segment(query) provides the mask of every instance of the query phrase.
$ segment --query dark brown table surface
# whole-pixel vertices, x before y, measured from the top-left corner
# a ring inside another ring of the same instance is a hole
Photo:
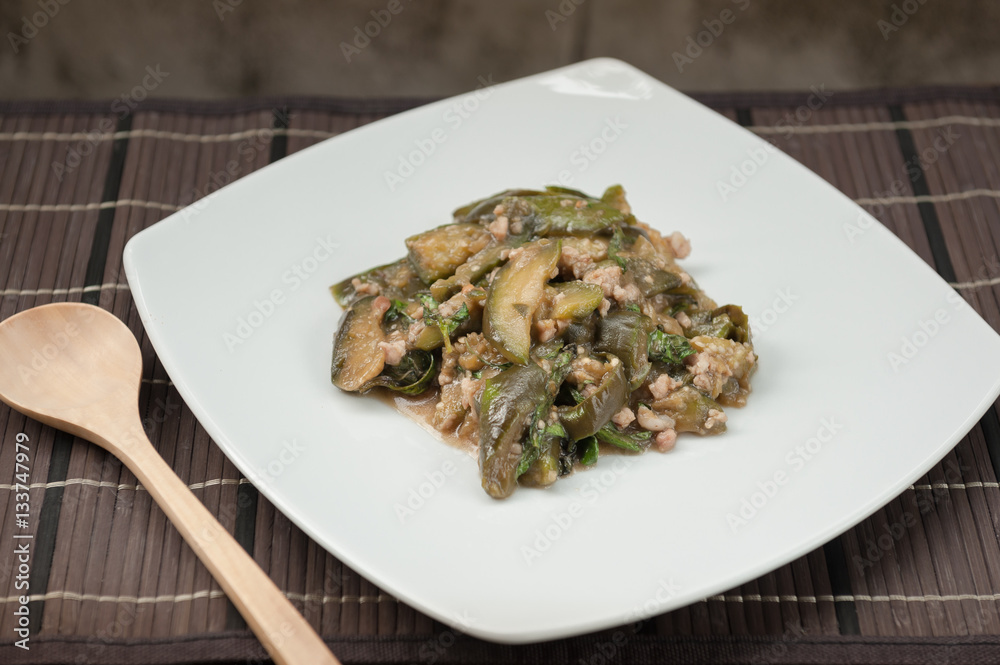
[[[236,102],[146,101],[128,115],[109,103],[0,103],[0,319],[48,301],[84,301],[106,308],[126,322],[141,342],[145,363],[140,402],[150,437],[165,459],[295,603],[345,663],[582,663],[631,662],[766,663],[1000,663],[1000,425],[997,403],[945,459],[915,485],[847,533],[784,567],[717,596],[631,626],[554,642],[516,647],[490,644],[458,634],[398,601],[349,569],[288,522],[228,461],[185,407],[144,334],[122,268],[122,248],[129,237],[225,183],[331,136],[420,104],[421,100],[285,99]],[[1,406],[0,428],[0,663],[184,663],[260,661],[264,653],[212,579],[126,468],[95,446],[50,429]],[[701,95],[702,101],[777,145],[861,204],[939,272],[997,331],[1000,323],[1000,87],[855,92],[783,94]],[[15,524],[15,441],[20,432],[31,438],[30,523],[26,531]],[[21,590],[13,534],[33,534],[28,590]],[[18,597],[29,593],[30,651],[15,647]]]

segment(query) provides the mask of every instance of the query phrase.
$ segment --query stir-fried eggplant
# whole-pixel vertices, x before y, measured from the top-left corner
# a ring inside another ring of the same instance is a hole
[[[377,297],[368,296],[359,300],[347,311],[335,338],[331,375],[334,384],[339,388],[346,391],[359,391],[373,379],[380,374],[385,365],[385,356],[380,344],[386,340],[381,325],[381,320],[385,310],[380,311],[373,305]]]
[[[373,378],[362,388],[362,392],[378,387],[384,387],[397,392],[408,395],[418,395],[424,392],[434,377],[437,364],[434,356],[426,351],[414,350],[409,353],[395,366],[386,366],[382,372]]]
[[[522,437],[539,400],[544,400],[548,374],[542,367],[534,363],[511,367],[492,378],[486,380],[480,404],[480,427],[479,457],[483,488],[493,498],[504,498],[514,491],[523,450]]]
[[[560,254],[560,243],[556,241],[543,239],[520,248],[520,252],[499,270],[490,287],[485,306],[483,324],[483,334],[496,350],[513,363],[525,364],[528,360],[532,342],[531,330],[533,315],[538,306],[545,286],[551,277]]]
[[[569,437],[574,441],[597,434],[624,405],[629,395],[628,384],[624,367],[620,360],[615,356],[608,354],[604,374],[595,390],[574,406],[560,407],[559,418]]]
[[[429,285],[437,280],[451,275],[472,256],[485,248],[492,238],[491,234],[479,224],[447,224],[432,230],[412,236],[405,241],[409,252],[408,257],[418,275],[425,284]]]
[[[423,284],[410,262],[406,258],[368,270],[348,278],[330,287],[337,302],[343,307],[348,307],[358,300],[369,295],[383,295],[391,299],[403,299],[408,298],[421,289]]]
[[[597,339],[594,347],[596,351],[612,354],[622,361],[628,382],[628,392],[633,392],[642,385],[651,368],[649,357],[649,337],[653,327],[651,319],[643,314],[629,310],[621,310],[607,314],[600,324]]]
[[[726,430],[724,407],[745,405],[756,364],[748,318],[737,305],[717,306],[676,262],[689,253],[689,243],[677,233],[665,236],[635,218],[621,185],[612,185],[598,198],[566,187],[506,190],[456,209],[451,222],[406,238],[407,257],[354,275],[330,288],[339,304],[347,309],[335,336],[331,374],[334,385],[347,392],[390,391],[401,397],[436,395],[435,409],[426,420],[442,431],[478,447],[482,487],[493,498],[507,498],[518,486],[547,487],[572,470],[597,464],[602,453],[615,449],[636,455],[648,449],[671,450],[678,433],[718,434]]]
[[[580,281],[572,281],[557,284],[551,287],[553,294],[551,300],[551,318],[578,321],[585,318],[599,307],[603,298],[603,293],[600,287]]]

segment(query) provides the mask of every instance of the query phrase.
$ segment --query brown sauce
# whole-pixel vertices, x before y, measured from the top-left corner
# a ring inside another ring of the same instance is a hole
[[[459,436],[460,427],[451,432],[443,432],[435,427],[433,423],[436,403],[440,400],[440,389],[435,386],[416,396],[403,395],[383,388],[379,388],[369,393],[415,422],[437,439],[474,457],[478,456],[478,441],[466,436]],[[599,442],[600,456],[613,455],[630,455],[634,454],[603,442]],[[584,471],[588,468],[576,461],[573,466],[574,471]]]
[[[404,395],[385,389],[380,388],[369,393],[415,422],[436,438],[458,449],[471,455],[477,455],[478,441],[474,441],[469,438],[460,436],[457,432],[443,432],[435,427],[433,423],[436,405],[440,398],[440,389],[435,386],[418,395],[412,396]]]

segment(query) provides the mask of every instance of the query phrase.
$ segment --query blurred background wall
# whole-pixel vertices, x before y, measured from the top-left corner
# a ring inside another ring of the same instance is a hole
[[[479,76],[499,82],[594,56],[620,57],[683,91],[807,89],[817,84],[832,89],[912,85],[997,83],[1000,78],[1000,3],[988,0],[805,1],[789,0],[728,0],[657,2],[650,0],[386,0],[362,1],[286,0],[267,2],[252,0],[1,0],[0,5],[0,94],[5,98],[115,98],[143,84],[149,96],[213,98],[266,95],[443,96],[476,88]]]

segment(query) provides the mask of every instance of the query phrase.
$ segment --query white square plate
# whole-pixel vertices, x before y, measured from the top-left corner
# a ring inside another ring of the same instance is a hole
[[[148,335],[182,397],[225,453],[281,511],[353,569],[407,603],[470,634],[502,642],[536,641],[587,632],[685,605],[757,577],[819,546],[871,514],[929,469],[971,428],[1000,392],[1000,338],[957,294],[899,240],[821,178],[740,127],[622,62],[601,58],[422,107],[338,136],[250,175],[133,237],[124,251],[127,277]],[[693,254],[682,264],[719,303],[740,303],[752,318],[760,362],[747,408],[730,410],[729,433],[709,440],[682,434],[673,453],[610,457],[544,491],[520,489],[508,501],[493,501],[480,488],[476,460],[448,446],[379,400],[340,393],[329,381],[331,339],[341,313],[327,287],[346,276],[404,255],[404,237],[449,220],[453,207],[508,187],[535,187],[558,182],[593,193],[622,182],[638,217],[665,232],[681,230],[692,239]],[[768,158],[725,202],[716,184],[763,149]],[[849,238],[844,225],[867,226],[863,235]]]

